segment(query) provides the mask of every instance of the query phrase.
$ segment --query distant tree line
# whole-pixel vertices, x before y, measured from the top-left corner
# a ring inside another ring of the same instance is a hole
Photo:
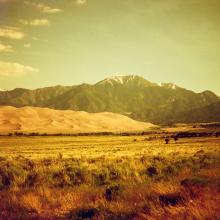
[[[33,132],[29,133],[21,132],[11,132],[7,134],[0,134],[2,136],[141,136],[146,135],[155,134],[155,132],[149,131],[146,131],[142,132],[92,132],[74,133],[45,133]]]
[[[220,131],[216,132],[179,132],[171,134],[167,132],[156,132],[156,133],[152,131],[145,131],[143,132],[94,132],[74,133],[46,133],[32,132],[28,133],[22,132],[11,132],[7,134],[0,134],[0,136],[136,136],[155,135],[153,136],[149,136],[148,138],[144,139],[148,141],[154,140],[160,138],[164,139],[168,138],[172,138],[176,143],[179,138],[204,137],[213,136],[220,137]],[[165,136],[162,135],[165,134]]]

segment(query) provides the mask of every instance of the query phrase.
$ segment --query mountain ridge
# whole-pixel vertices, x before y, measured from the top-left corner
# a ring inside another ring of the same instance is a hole
[[[137,75],[129,75],[125,76],[116,76],[110,77],[93,84],[85,84],[69,86],[58,86],[47,87],[31,90],[19,88],[13,90],[0,92],[0,105],[8,105],[18,107],[28,106],[45,107],[61,110],[65,110],[86,111],[92,113],[109,111],[110,112],[124,114],[136,120],[147,121],[158,124],[162,124],[170,122],[185,122],[187,118],[187,114],[192,113],[194,109],[204,109],[205,107],[220,101],[220,97],[208,90],[198,93],[180,87],[172,83],[162,83],[160,84],[151,82]],[[212,117],[210,111],[205,121],[209,122],[209,118],[219,120],[218,116]]]

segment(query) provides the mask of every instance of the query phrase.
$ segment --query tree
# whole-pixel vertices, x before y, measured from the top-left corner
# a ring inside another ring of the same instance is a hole
[[[165,138],[165,143],[168,144],[170,140],[169,138]]]
[[[174,141],[177,142],[178,141],[178,137],[176,136],[174,136]]]

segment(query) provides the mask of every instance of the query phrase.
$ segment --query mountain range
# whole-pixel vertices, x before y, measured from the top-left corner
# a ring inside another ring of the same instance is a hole
[[[33,90],[18,88],[8,91],[0,91],[0,105],[4,105],[18,107],[28,106],[43,107],[61,110],[65,110],[84,111],[92,113],[105,112],[110,112],[123,114],[140,121],[145,121],[157,124],[162,124],[182,122],[213,122],[220,121],[220,97],[210,91],[206,91],[198,93],[182,88],[172,83],[161,83],[159,84],[151,82],[139,76],[133,75],[126,76],[114,76],[103,80],[95,84],[84,84],[72,86],[56,86],[37,89]]]

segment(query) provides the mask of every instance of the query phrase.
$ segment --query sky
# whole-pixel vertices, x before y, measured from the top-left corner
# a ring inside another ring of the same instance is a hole
[[[75,85],[83,83],[95,83],[105,78],[116,75],[139,75],[153,82],[172,82],[182,87],[199,92],[206,90],[211,90],[220,96],[220,0],[214,0],[80,0],[0,0],[0,89],[8,90],[19,87],[34,89],[41,87],[59,85]]]

